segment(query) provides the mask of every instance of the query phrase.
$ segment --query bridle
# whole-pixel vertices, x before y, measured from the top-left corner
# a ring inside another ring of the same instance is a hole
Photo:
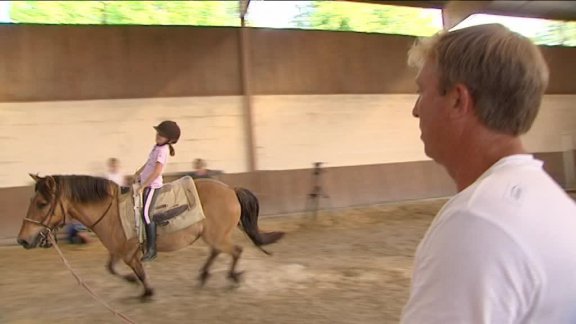
[[[59,229],[66,225],[66,214],[62,202],[60,198],[60,191],[57,191],[54,199],[48,211],[40,221],[26,217],[25,216],[24,220],[34,224],[39,225],[46,229],[40,233],[43,239],[46,239],[48,234],[53,233],[55,229]],[[109,211],[112,205],[114,199],[111,199],[106,209],[100,217],[91,225],[87,226],[91,231],[98,224],[99,224]],[[48,225],[55,214],[56,207],[60,207],[60,210],[63,216],[64,214],[62,221],[52,226]]]
[[[41,221],[40,221],[26,217],[25,216],[24,220],[32,223],[38,225],[42,226],[50,232],[52,232],[55,228],[59,228],[63,227],[66,223],[66,214],[59,196],[59,192],[57,192],[48,212],[45,214]],[[59,206],[61,211],[64,216],[62,221],[52,226],[48,225],[55,214],[56,206]]]

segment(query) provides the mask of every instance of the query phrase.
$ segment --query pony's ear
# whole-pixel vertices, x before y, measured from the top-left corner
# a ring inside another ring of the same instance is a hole
[[[56,190],[56,183],[55,179],[51,176],[47,176],[45,179],[46,181],[45,186],[46,184],[46,187],[51,194],[55,194]]]
[[[41,179],[37,174],[33,174],[29,173],[29,176],[36,182],[37,182]]]

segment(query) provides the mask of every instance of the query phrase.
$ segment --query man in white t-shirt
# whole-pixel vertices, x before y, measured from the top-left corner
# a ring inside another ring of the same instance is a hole
[[[445,33],[417,42],[409,52],[409,64],[419,69],[417,80],[419,97],[412,112],[418,119],[426,154],[445,168],[456,183],[458,192],[439,212],[419,246],[415,257],[411,293],[402,315],[402,323],[556,323],[576,323],[576,204],[542,169],[542,162],[533,158],[523,147],[520,136],[528,131],[537,115],[548,81],[548,68],[539,49],[526,38],[496,24],[469,27]]]

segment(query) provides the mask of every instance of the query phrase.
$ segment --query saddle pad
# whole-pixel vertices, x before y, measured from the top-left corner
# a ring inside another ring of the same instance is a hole
[[[151,209],[152,220],[158,222],[157,231],[158,235],[166,234],[180,230],[190,226],[204,219],[205,218],[199,197],[193,180],[190,176],[186,176],[165,185],[161,188],[156,190]],[[132,189],[127,193],[119,193],[119,213],[124,231],[128,240],[137,236],[135,218],[133,195]],[[139,214],[138,218],[141,223],[141,215]],[[142,230],[144,226],[139,226]]]

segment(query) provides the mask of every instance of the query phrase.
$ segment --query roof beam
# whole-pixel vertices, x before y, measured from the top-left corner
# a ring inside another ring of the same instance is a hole
[[[576,1],[534,1],[530,0],[518,1],[504,1],[494,0],[490,1],[438,0],[388,1],[366,0],[337,0],[350,2],[402,6],[424,8],[442,9],[448,7],[444,16],[455,16],[449,11],[459,11],[462,6],[474,6],[484,2],[488,3],[485,7],[481,6],[459,21],[461,21],[473,14],[478,13],[519,17],[535,18],[570,21],[576,21]],[[458,20],[450,17],[445,17],[444,19],[450,26],[449,19]],[[448,3],[451,3],[449,8]],[[513,7],[511,3],[515,4]]]
[[[481,12],[490,6],[491,1],[465,1],[453,0],[446,3],[442,11],[443,24],[444,30],[448,30],[454,27],[467,18],[473,14]]]
[[[244,19],[248,11],[249,5],[251,0],[239,0],[239,10],[240,18],[243,19]]]
[[[363,3],[386,5],[401,6],[421,8],[428,8],[439,9],[443,8],[445,2],[449,2],[447,1],[423,0],[401,1],[390,1],[368,0],[338,0],[343,1]]]

